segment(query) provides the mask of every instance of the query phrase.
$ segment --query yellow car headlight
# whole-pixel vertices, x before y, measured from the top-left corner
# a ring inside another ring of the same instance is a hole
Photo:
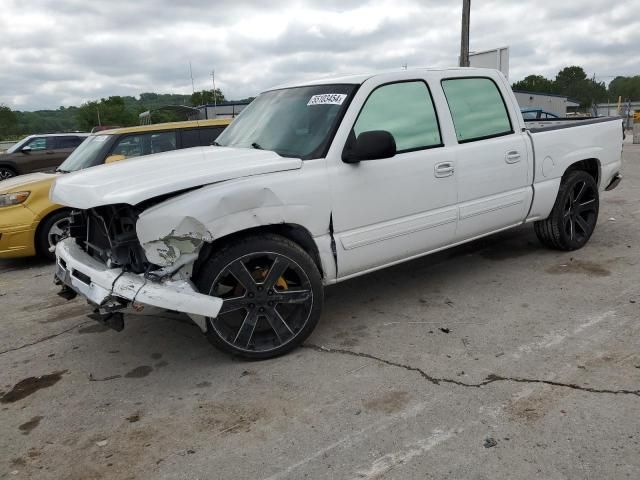
[[[2,194],[0,194],[0,207],[16,205],[20,204],[26,201],[29,196],[31,192],[29,191],[23,191],[21,192],[17,192]]]

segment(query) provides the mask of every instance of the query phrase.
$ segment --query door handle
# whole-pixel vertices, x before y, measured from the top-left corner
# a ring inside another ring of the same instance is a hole
[[[50,150],[49,150],[45,152],[48,156],[49,155],[55,153],[54,151]]]
[[[520,152],[513,150],[515,151],[510,151],[506,153],[505,158],[506,163],[512,164],[515,163],[519,162],[521,158]]]
[[[434,174],[436,178],[441,178],[448,177],[454,174],[455,169],[452,162],[441,162],[443,163],[436,164],[434,168]]]

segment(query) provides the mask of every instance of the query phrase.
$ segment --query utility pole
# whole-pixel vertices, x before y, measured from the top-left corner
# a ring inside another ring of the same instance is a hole
[[[462,14],[461,35],[461,40],[459,66],[464,67],[469,67],[469,37],[470,15],[470,0],[463,0]]]
[[[216,109],[217,105],[217,96],[215,82],[215,70],[212,70],[211,74],[213,85],[213,89],[214,109],[214,117],[217,117]]]
[[[192,93],[195,93],[194,81],[193,79],[192,66],[191,61],[189,61],[190,75],[192,86]]]

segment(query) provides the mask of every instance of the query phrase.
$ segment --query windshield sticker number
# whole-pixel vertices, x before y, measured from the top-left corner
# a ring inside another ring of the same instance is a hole
[[[343,103],[347,96],[346,94],[319,94],[311,97],[306,106],[319,105],[340,105]]]

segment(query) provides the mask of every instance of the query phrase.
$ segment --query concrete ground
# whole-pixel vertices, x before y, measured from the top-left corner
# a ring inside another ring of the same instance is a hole
[[[88,308],[79,300],[67,303],[55,295],[51,266],[35,260],[0,261],[0,475],[4,478],[85,479],[444,479],[640,479],[640,145],[625,145],[625,179],[619,188],[602,196],[599,224],[589,244],[580,251],[565,254],[540,247],[530,225],[329,288],[323,320],[303,348],[279,359],[255,363],[235,360],[213,349],[187,318],[170,315],[133,317],[122,334],[107,330],[83,316]]]

